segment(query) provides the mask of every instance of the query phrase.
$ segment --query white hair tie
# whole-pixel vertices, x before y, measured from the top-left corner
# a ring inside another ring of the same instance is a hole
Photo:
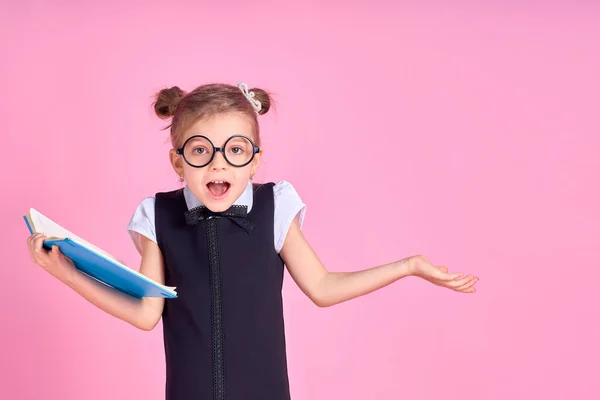
[[[256,113],[259,113],[262,108],[262,104],[259,100],[255,98],[255,94],[253,91],[249,91],[248,86],[246,83],[242,82],[238,84],[238,87],[253,107]]]

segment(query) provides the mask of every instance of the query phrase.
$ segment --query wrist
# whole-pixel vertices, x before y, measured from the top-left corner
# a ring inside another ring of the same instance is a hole
[[[414,275],[414,267],[410,257],[407,257],[409,258],[402,259],[395,262],[396,269],[398,270],[400,277],[405,277],[409,276]]]
[[[71,267],[73,268],[70,268],[66,271],[60,276],[58,278],[62,283],[73,289],[75,289],[77,284],[77,279],[79,276],[79,272],[75,267]]]
[[[407,273],[410,276],[419,276],[419,267],[421,259],[422,256],[418,255],[414,255],[416,256],[410,256],[403,260],[405,262]]]

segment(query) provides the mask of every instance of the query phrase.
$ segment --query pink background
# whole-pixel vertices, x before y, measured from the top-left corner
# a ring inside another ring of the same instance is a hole
[[[399,2],[298,2],[275,6],[275,2],[236,3],[232,1],[175,3],[155,2],[1,2],[0,11],[2,151],[0,161],[1,202],[0,335],[0,399],[163,399],[164,367],[161,328],[144,333],[99,311],[28,260],[23,214],[32,206],[137,268],[139,258],[124,229],[141,198],[179,185],[168,163],[167,133],[150,109],[151,95],[163,86],[178,85],[187,90],[206,82],[243,80],[276,93],[278,110],[262,119],[265,160],[260,173],[261,180],[290,180],[308,205],[305,233],[330,271],[355,270],[422,253],[454,270],[477,274],[481,278],[477,295],[461,295],[411,278],[362,298],[326,310],[313,306],[288,277],[284,290],[293,399],[598,399],[599,318],[598,313],[599,170],[600,9],[583,2],[425,2],[420,5],[391,5]]]

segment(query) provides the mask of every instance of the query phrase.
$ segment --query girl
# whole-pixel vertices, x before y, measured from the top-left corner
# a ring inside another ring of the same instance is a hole
[[[201,86],[187,94],[177,87],[161,90],[153,107],[160,118],[172,118],[170,126],[172,145],[170,161],[185,187],[145,198],[135,211],[128,229],[141,258],[140,272],[161,283],[178,288],[178,299],[149,298],[135,299],[111,289],[80,273],[56,247],[47,252],[41,247],[45,237],[37,233],[28,239],[29,250],[34,261],[100,309],[142,330],[152,330],[162,318],[166,359],[166,399],[171,400],[207,399],[281,400],[290,398],[288,380],[281,292],[285,266],[302,291],[319,307],[327,307],[369,293],[404,277],[415,276],[462,293],[473,293],[477,278],[449,272],[446,268],[432,265],[426,257],[418,255],[362,271],[333,273],[326,270],[300,231],[307,208],[289,182],[255,184],[251,182],[261,160],[260,134],[257,116],[267,113],[270,107],[270,96],[261,89],[250,89],[243,83],[237,86],[214,84]]]

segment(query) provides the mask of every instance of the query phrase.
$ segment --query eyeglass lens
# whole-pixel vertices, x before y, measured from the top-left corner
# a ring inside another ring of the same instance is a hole
[[[187,162],[194,166],[200,167],[209,164],[212,160],[215,149],[210,141],[203,137],[195,137],[188,141],[183,149],[183,155]],[[254,147],[248,139],[243,137],[233,137],[225,144],[224,155],[226,160],[233,166],[242,166],[248,163],[254,154]]]

